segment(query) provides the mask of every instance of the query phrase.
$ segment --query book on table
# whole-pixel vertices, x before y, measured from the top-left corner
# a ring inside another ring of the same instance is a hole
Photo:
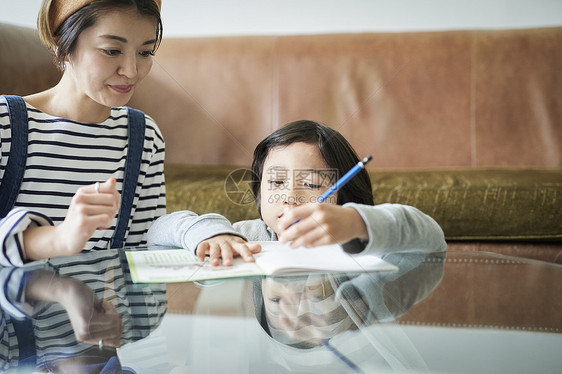
[[[366,254],[349,255],[338,245],[327,245],[310,248],[291,248],[288,244],[272,241],[270,242],[260,242],[263,251],[254,255],[255,262],[246,262],[239,257],[235,257],[232,266],[212,266],[208,261],[202,262],[190,251],[183,249],[165,249],[131,250],[126,251],[126,255],[133,281],[137,283],[158,283],[181,282],[240,277],[261,276],[318,272],[329,273],[358,273],[380,271],[396,271],[397,267],[374,255]]]

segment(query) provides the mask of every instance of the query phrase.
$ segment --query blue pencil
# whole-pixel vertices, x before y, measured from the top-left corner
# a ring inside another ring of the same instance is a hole
[[[318,198],[317,202],[321,203],[327,199],[330,196],[337,191],[363,169],[368,162],[373,158],[369,155],[360,161],[342,177],[323,194]]]
[[[361,371],[357,366],[346,357],[342,354],[326,341],[321,344],[337,357],[350,368],[354,371],[360,373]]]

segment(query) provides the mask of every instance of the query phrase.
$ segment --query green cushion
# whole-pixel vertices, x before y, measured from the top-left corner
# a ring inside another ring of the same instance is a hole
[[[441,225],[448,240],[562,240],[562,169],[457,169],[451,170],[417,171],[393,171],[375,172],[371,173],[375,203],[390,202],[412,205],[433,217]]]
[[[562,239],[562,169],[506,169],[462,169],[444,170],[370,171],[376,205],[387,202],[412,205],[433,217],[442,227],[448,240],[507,240],[558,241]],[[244,168],[165,165],[168,212],[188,209],[199,214],[213,212],[220,213],[233,222],[240,220],[258,218],[255,204],[249,196],[249,177]]]
[[[235,171],[240,168],[232,167],[167,165],[165,167],[167,211],[172,212],[180,210],[189,210],[198,214],[209,213],[220,213],[232,222],[249,219],[259,218],[254,200],[241,199],[237,191],[250,192],[251,188],[248,182],[249,178],[245,178],[238,186],[232,186],[226,182],[234,180],[228,177],[232,172],[234,176],[239,176]],[[239,169],[243,172],[246,169]]]

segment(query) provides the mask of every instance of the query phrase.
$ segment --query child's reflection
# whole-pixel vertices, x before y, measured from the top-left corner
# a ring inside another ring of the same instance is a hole
[[[302,276],[267,277],[253,282],[253,304],[257,319],[264,331],[276,342],[282,344],[270,346],[275,363],[291,370],[310,370],[313,362],[315,371],[338,368],[361,372],[370,372],[373,368],[398,369],[426,369],[423,360],[399,326],[388,323],[407,313],[410,308],[427,297],[437,287],[443,276],[443,263],[445,252],[421,253],[397,253],[385,256],[385,260],[396,265],[400,271],[388,273],[340,274],[317,274]]]
[[[262,281],[264,308],[272,337],[285,344],[302,348],[309,348],[321,344],[340,332],[357,328],[340,302],[335,299],[335,293],[331,283],[325,275],[310,275],[299,279],[278,277],[274,278],[267,278]]]

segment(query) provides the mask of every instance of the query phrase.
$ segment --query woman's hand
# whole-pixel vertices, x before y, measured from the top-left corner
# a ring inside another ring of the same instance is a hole
[[[222,264],[226,266],[231,266],[234,256],[239,255],[247,262],[254,262],[253,254],[261,251],[261,246],[257,243],[249,243],[237,235],[221,234],[207,239],[199,243],[196,250],[196,255],[200,261],[204,261],[206,255],[209,255],[211,265],[216,266],[220,264],[220,258],[222,258]]]
[[[309,247],[338,243],[342,244],[356,238],[368,239],[368,233],[367,228],[361,216],[355,209],[334,204],[318,203],[307,204],[291,208],[287,208],[278,223],[279,241],[284,242],[290,242],[292,248],[300,246]]]
[[[116,347],[120,347],[120,338],[123,331],[123,326],[121,318],[112,304],[105,300],[99,300],[93,292],[85,285],[81,282],[68,279],[66,283],[66,290],[62,292],[65,295],[59,301],[66,309],[75,334],[76,339],[81,342],[92,344],[97,346],[101,340],[103,346]]]
[[[93,290],[77,279],[57,275],[49,271],[37,270],[32,275],[26,285],[26,296],[28,300],[52,302],[57,302],[65,308],[74,331],[77,341],[83,342],[98,346],[101,340],[104,346],[119,347],[123,326],[121,318],[111,303],[105,300],[99,300]]]
[[[27,258],[35,260],[48,257],[73,255],[79,253],[84,247],[88,240],[97,229],[103,229],[111,227],[112,221],[120,208],[120,196],[116,189],[116,178],[111,178],[103,183],[80,187],[72,199],[64,221],[57,226],[31,227],[24,232],[24,245]]]
[[[61,224],[57,226],[59,237],[64,238],[64,243],[60,244],[66,244],[66,251],[67,255],[75,254],[80,252],[88,240],[97,229],[103,229],[111,227],[112,221],[119,209],[120,203],[120,196],[116,189],[116,182],[115,178],[111,178],[105,182],[98,185],[90,185],[79,188],[72,200],[65,219]]]

